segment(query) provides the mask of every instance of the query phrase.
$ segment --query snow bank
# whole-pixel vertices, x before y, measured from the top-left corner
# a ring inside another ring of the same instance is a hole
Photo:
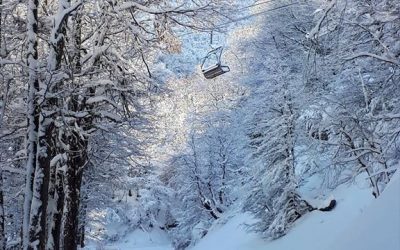
[[[373,197],[369,189],[361,188],[354,184],[352,185],[342,185],[335,190],[332,194],[338,202],[337,206],[332,212],[325,212],[315,211],[306,215],[297,221],[289,233],[285,236],[274,241],[267,241],[262,239],[256,234],[247,232],[244,225],[252,220],[249,215],[238,215],[232,219],[226,224],[205,236],[192,250],[293,250],[291,249],[302,250],[319,250],[324,249],[328,246],[333,244],[335,239],[341,235],[343,228],[358,217],[373,200]],[[340,250],[345,250],[349,248],[343,248]]]
[[[292,229],[286,236],[274,241],[263,240],[256,234],[246,232],[245,223],[251,222],[252,218],[248,215],[237,215],[226,224],[212,231],[201,240],[192,250],[281,250],[285,249],[310,250],[400,250],[400,173],[397,173],[380,197],[375,200],[368,189],[364,187],[343,185],[337,188],[333,193],[338,202],[337,208],[330,212],[315,211],[298,220]]]
[[[334,244],[328,247],[327,250],[341,250],[345,249],[358,250],[376,250],[380,249],[385,250],[400,250],[400,174],[398,171],[387,187],[378,199],[372,202],[372,204],[355,220],[344,231]]]
[[[88,250],[95,250],[99,249],[110,250],[173,250],[173,248],[168,237],[166,233],[161,230],[154,230],[150,232],[146,232],[141,230],[136,230],[128,234],[122,239],[116,243],[103,245],[100,243],[96,243],[92,242],[92,243],[83,249]]]
[[[246,225],[255,221],[249,214],[239,214],[233,217],[225,225],[217,225],[190,250],[322,250],[400,250],[400,173],[397,173],[380,197],[375,200],[371,194],[370,189],[356,184],[349,185],[345,184],[338,187],[332,194],[338,202],[337,206],[332,212],[325,212],[315,211],[298,220],[287,235],[275,241],[268,241],[261,239],[259,235],[246,231]],[[172,250],[173,248],[165,232],[158,230],[149,233],[137,230],[115,244],[101,247],[100,249],[112,249],[122,250],[126,249],[159,250]],[[92,246],[85,249],[99,249],[98,246]]]

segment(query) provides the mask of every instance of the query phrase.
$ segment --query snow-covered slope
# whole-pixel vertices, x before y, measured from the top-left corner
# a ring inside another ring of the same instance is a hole
[[[289,250],[293,249],[300,250],[376,250],[380,249],[391,250],[400,250],[400,179],[398,174],[379,199],[374,200],[368,189],[360,188],[356,185],[342,185],[332,193],[338,201],[337,207],[332,212],[323,212],[315,211],[301,218],[287,235],[275,241],[265,241],[255,234],[246,232],[245,224],[251,222],[251,217],[245,214],[237,215],[226,224],[212,231],[199,242],[192,250]]]
[[[376,250],[380,249],[389,250],[400,250],[400,174],[398,171],[387,187],[379,198],[373,201],[369,207],[341,233],[341,236],[337,238],[334,244],[328,247],[327,250],[342,250],[346,249],[357,250]]]
[[[287,235],[275,241],[266,241],[256,234],[246,231],[246,225],[254,220],[249,214],[238,214],[234,216],[224,225],[216,225],[192,250],[323,250],[400,250],[400,171],[394,177],[380,197],[374,200],[369,190],[356,184],[344,184],[335,189],[332,194],[338,202],[337,208],[330,212],[323,212],[315,211],[301,218]],[[140,250],[169,250],[173,249],[165,232],[158,230],[147,232],[137,230],[122,239],[117,243],[105,246],[99,246],[91,245],[85,249],[111,249],[126,250],[131,249]]]
[[[132,232],[128,234],[116,243],[103,245],[92,242],[92,243],[83,249],[90,250],[95,250],[99,249],[108,250],[173,250],[173,248],[168,237],[164,231],[160,230],[154,230],[150,232],[145,232],[139,229]]]

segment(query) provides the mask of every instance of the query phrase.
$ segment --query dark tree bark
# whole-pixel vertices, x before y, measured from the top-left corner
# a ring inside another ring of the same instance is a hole
[[[59,9],[57,14],[58,18],[62,18],[59,23],[55,22],[52,31],[50,41],[50,53],[51,57],[48,61],[48,70],[50,74],[47,78],[47,82],[50,92],[56,93],[64,87],[65,83],[62,81],[52,81],[51,74],[55,73],[61,69],[62,69],[62,63],[65,53],[65,40],[67,23],[70,13],[63,13],[70,6],[70,1],[59,1]],[[53,209],[55,210],[48,213],[51,217],[49,220],[51,226],[48,233],[48,238],[52,244],[48,244],[47,249],[63,249],[62,240],[62,228],[65,205],[65,198],[64,181],[66,178],[64,175],[64,171],[59,168],[63,167],[67,164],[63,156],[61,162],[55,165],[52,171],[53,186],[51,190],[53,192],[54,196],[53,202],[55,203]],[[47,99],[49,110],[60,107],[61,104],[57,97],[52,97]],[[56,143],[53,145],[60,155],[66,155],[65,149],[61,147],[57,147]],[[56,128],[57,133],[64,130],[64,128]],[[54,118],[48,122],[54,123],[55,116]],[[58,135],[53,137],[58,139]]]
[[[2,169],[0,169],[0,249],[2,250],[6,249],[5,227],[5,213],[4,208],[3,189],[3,178]],[[0,3],[1,5],[1,0]],[[1,124],[0,126],[1,128]]]
[[[55,166],[52,166],[50,177],[50,181],[49,194],[52,203],[52,207],[48,211],[48,234],[46,250],[60,250],[61,228],[63,211],[64,203],[64,189],[63,184],[64,174],[61,168],[65,163],[64,159],[60,159]]]
[[[87,146],[87,141],[82,140],[80,136],[77,132],[72,132],[67,141],[70,143],[70,150],[67,162],[67,168],[65,180],[65,200],[64,223],[64,242],[63,246],[65,250],[77,250],[77,239],[79,220],[80,189],[82,180],[82,171],[87,162],[87,156],[86,152]]]
[[[37,74],[38,46],[37,38],[38,26],[38,10],[39,0],[29,0],[27,14],[28,18],[27,27],[27,65],[29,70],[28,89],[28,121],[27,144],[27,171],[25,189],[23,222],[22,235],[22,249],[31,249],[31,233],[33,238],[39,237],[39,235],[35,235],[34,225],[31,224],[31,207],[33,196],[33,186],[37,161],[37,135],[39,128],[39,119],[40,109],[36,95],[39,91],[39,82]],[[41,216],[38,214],[34,214],[34,218],[33,222],[38,226],[40,223],[39,221]]]
[[[57,197],[57,205],[56,203],[57,211],[53,216],[54,229],[53,227],[52,232],[54,243],[54,250],[58,250],[62,248],[60,246],[61,242],[61,238],[62,220],[64,205],[65,194],[64,193],[64,185],[63,187],[64,179],[64,174],[62,170],[58,170],[57,173],[56,189]]]
[[[87,202],[88,198],[86,194],[82,199],[81,197],[81,203],[79,209],[79,221],[77,241],[78,244],[82,249],[85,245],[85,228],[86,224],[87,206]]]
[[[81,198],[80,193],[82,183],[83,171],[87,163],[88,141],[87,137],[72,129],[67,136],[67,141],[70,146],[70,149],[68,153],[67,166],[65,181],[65,200],[64,223],[64,243],[63,245],[65,250],[73,250],[77,249],[77,245],[84,245],[84,223],[79,223],[80,213],[81,212],[80,203]],[[72,33],[70,37],[72,38],[72,48],[70,61],[72,62],[72,73],[81,73],[81,56],[80,52],[81,48],[81,16],[76,12],[72,17]],[[75,112],[82,111],[86,108],[84,104],[86,98],[81,102],[79,94],[74,94],[70,100],[68,105],[70,110]],[[84,130],[91,126],[92,118],[83,119],[77,119],[77,125]]]
[[[3,188],[3,173],[1,165],[0,167],[0,250],[4,250],[6,245],[5,230],[5,213],[4,209]],[[0,104],[0,130],[2,127],[2,122],[4,115],[8,92],[8,87],[6,87],[2,98]],[[0,50],[1,52],[2,46],[2,10],[0,7]],[[0,0],[0,6],[2,5],[2,0]],[[2,58],[1,54],[0,58]],[[0,68],[1,70],[1,65]]]
[[[47,216],[48,194],[50,171],[50,161],[54,155],[52,139],[53,135],[53,126],[50,124],[43,124],[41,121],[39,132],[38,153],[33,186],[33,194],[31,206],[30,219],[29,239],[30,245],[27,249],[45,249],[47,236],[46,229],[47,231]]]

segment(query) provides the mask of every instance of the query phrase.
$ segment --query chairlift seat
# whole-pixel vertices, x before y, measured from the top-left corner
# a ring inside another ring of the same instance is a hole
[[[230,68],[227,66],[221,66],[220,64],[216,64],[216,65],[211,66],[203,70],[202,71],[206,79],[212,79],[218,76],[228,72],[230,71]]]
[[[211,50],[203,60],[203,62],[201,66],[202,72],[206,79],[212,79],[218,76],[228,72],[231,70],[228,66],[222,65],[221,64],[222,47],[218,47],[217,49]],[[216,64],[210,65],[212,66],[205,67],[205,64],[207,60],[211,60],[212,57],[215,57],[216,61],[217,61]]]

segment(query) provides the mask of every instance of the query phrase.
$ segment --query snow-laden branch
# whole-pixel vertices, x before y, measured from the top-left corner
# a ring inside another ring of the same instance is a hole
[[[209,4],[195,8],[190,8],[186,9],[182,8],[184,4],[168,9],[153,8],[145,6],[136,2],[126,2],[116,7],[117,12],[118,11],[122,11],[134,8],[147,13],[152,14],[169,14],[167,13],[176,14],[182,14],[195,13],[195,12],[206,8]]]
[[[83,1],[81,1],[68,8],[64,9],[58,13],[54,20],[54,26],[52,30],[52,43],[55,43],[58,42],[53,40],[55,39],[57,34],[60,33],[60,29],[65,20],[69,17],[70,14],[78,9],[83,3]]]
[[[397,66],[400,66],[400,61],[398,61],[394,59],[388,57],[382,56],[367,52],[361,52],[346,58],[343,60],[348,61],[353,60],[360,57],[371,57],[385,62],[393,64]]]
[[[95,96],[87,99],[86,102],[87,105],[99,103],[107,103],[114,107],[118,109],[120,109],[119,105],[115,102],[109,98],[105,96]]]
[[[7,172],[16,174],[25,175],[26,173],[25,169],[22,169],[9,166],[3,166],[2,169],[2,171],[6,171]]]
[[[102,54],[106,52],[111,45],[102,45],[104,46],[96,47],[95,48],[91,54],[87,54],[86,56],[82,58],[81,63],[82,65],[89,61],[91,62],[90,65],[91,66],[93,66],[98,59],[99,58],[100,58]]]
[[[62,162],[67,160],[67,156],[66,153],[61,153],[63,154],[58,154],[53,157],[50,162],[50,166],[52,167],[55,167],[57,163]]]
[[[392,166],[392,167],[385,169],[383,169],[379,171],[372,173],[371,173],[370,177],[367,178],[374,177],[380,175],[384,173],[387,173],[392,172],[400,169],[399,168],[398,166]]]
[[[121,117],[114,113],[113,113],[106,111],[99,111],[95,113],[95,115],[101,118],[105,118],[114,122],[118,123],[122,121]]]
[[[0,59],[0,66],[7,65],[17,65],[25,67],[26,65],[20,61],[9,60],[5,59]]]
[[[328,5],[320,19],[319,19],[317,23],[306,36],[306,38],[311,39],[316,39],[321,28],[323,22],[326,18],[331,10],[335,5],[336,4],[336,0],[332,0],[330,4]]]
[[[400,113],[387,113],[389,114],[375,115],[371,118],[378,120],[384,120],[388,121],[389,120],[400,119]]]
[[[369,147],[361,147],[357,148],[347,151],[347,153],[353,153],[361,151],[367,152],[368,154],[368,152],[371,153],[382,154],[382,152],[376,149]]]

